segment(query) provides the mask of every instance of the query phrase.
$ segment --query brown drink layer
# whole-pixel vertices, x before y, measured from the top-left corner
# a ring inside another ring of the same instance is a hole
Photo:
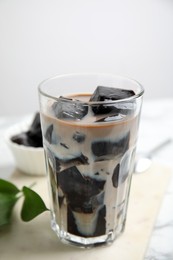
[[[95,122],[101,119],[103,115],[94,116],[91,106],[89,104],[87,113],[81,120],[63,119],[56,118],[52,109],[42,115],[42,123],[44,131],[44,146],[45,148],[51,188],[51,193],[53,200],[52,210],[54,213],[54,218],[61,231],[67,232],[76,236],[89,238],[96,237],[108,234],[116,230],[120,230],[124,225],[127,207],[126,202],[126,198],[129,192],[129,188],[133,166],[134,154],[138,125],[138,117],[135,116],[135,110],[129,115],[116,115],[114,121],[108,122]],[[75,95],[76,99],[84,100],[89,95]]]

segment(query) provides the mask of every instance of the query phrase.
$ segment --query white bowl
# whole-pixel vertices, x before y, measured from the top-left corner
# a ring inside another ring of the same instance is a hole
[[[5,139],[8,146],[10,148],[13,155],[16,163],[16,167],[21,171],[27,174],[34,175],[45,175],[46,173],[46,168],[45,164],[44,151],[42,147],[37,148],[33,147],[23,146],[25,145],[20,145],[16,143],[11,140],[11,137],[21,133],[22,132],[27,131],[32,122],[31,120],[27,120],[23,122],[13,126],[8,129],[5,135]]]

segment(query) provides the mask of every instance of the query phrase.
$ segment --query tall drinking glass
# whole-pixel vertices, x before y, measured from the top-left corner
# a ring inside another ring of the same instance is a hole
[[[134,164],[135,153],[142,100],[144,91],[142,86],[134,80],[119,76],[100,74],[73,74],[59,76],[43,81],[39,86],[40,109],[43,139],[48,178],[51,207],[51,226],[61,240],[65,242],[83,247],[92,247],[105,244],[110,244],[124,231],[126,219],[130,188],[131,180]]]

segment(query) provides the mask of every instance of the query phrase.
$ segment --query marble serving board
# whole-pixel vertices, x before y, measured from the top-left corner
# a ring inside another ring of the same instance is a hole
[[[87,260],[100,260],[104,259],[115,260],[142,260],[145,254],[156,218],[159,212],[163,197],[171,177],[171,170],[162,166],[156,165],[152,165],[151,169],[144,173],[133,175],[132,183],[126,228],[124,234],[120,237],[110,246],[91,249],[82,249],[62,244],[58,239],[50,227],[50,216],[48,211],[39,216],[31,222],[25,223],[20,220],[20,209],[22,201],[18,202],[14,209],[12,223],[6,228],[0,231],[0,259],[5,260],[13,260],[11,259],[26,260],[53,260],[57,259],[66,260],[79,260],[83,259]],[[16,170],[10,179],[20,187],[30,185],[35,182],[34,189],[39,193],[46,203],[47,207],[49,204],[48,199],[46,177],[32,177],[21,173]]]

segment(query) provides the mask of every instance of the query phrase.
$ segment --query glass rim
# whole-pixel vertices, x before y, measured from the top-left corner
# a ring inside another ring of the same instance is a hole
[[[69,98],[68,100],[64,99],[64,101],[71,103],[72,101],[72,103],[76,102],[77,103],[81,103],[86,105],[105,104],[112,104],[126,102],[135,100],[140,97],[143,96],[144,92],[144,89],[142,85],[136,80],[132,78],[115,74],[101,73],[71,73],[67,74],[59,74],[48,78],[44,80],[39,83],[38,88],[39,94],[40,94],[48,98],[50,98],[56,101],[63,100],[63,98],[57,97],[56,97],[53,95],[49,94],[42,90],[42,86],[47,83],[53,80],[57,79],[70,77],[85,76],[102,76],[118,78],[125,79],[130,81],[136,84],[140,89],[139,93],[136,94],[132,96],[126,98],[115,100],[97,101],[86,101],[76,100],[72,98],[71,101]]]

